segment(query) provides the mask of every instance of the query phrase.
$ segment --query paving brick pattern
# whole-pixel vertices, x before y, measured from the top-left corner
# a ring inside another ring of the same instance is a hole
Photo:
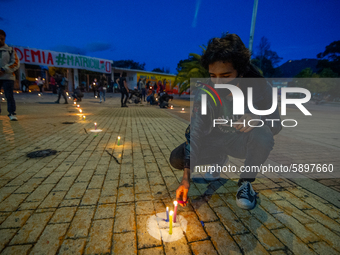
[[[192,183],[189,193],[191,200],[188,207],[177,210],[189,223],[182,239],[169,243],[158,240],[149,235],[146,224],[148,218],[156,213],[165,211],[166,206],[170,206],[175,196],[175,191],[181,179],[182,172],[169,165],[169,156],[172,150],[184,141],[184,134],[187,124],[167,110],[145,105],[120,108],[118,98],[109,98],[101,105],[93,99],[86,99],[80,104],[87,117],[85,121],[81,119],[73,105],[49,104],[54,99],[51,94],[38,99],[36,95],[19,95],[18,100],[18,122],[10,122],[4,114],[0,117],[0,254],[285,254],[340,254],[340,209],[313,192],[285,179],[257,179],[253,186],[259,193],[259,204],[254,210],[246,211],[237,207],[235,200],[237,178],[207,183]],[[53,149],[59,152],[55,155],[43,158],[28,159],[26,153],[39,149]],[[95,121],[103,132],[95,134],[90,132]],[[243,161],[231,158],[230,163],[239,166]],[[330,185],[328,180],[318,182],[324,185]],[[76,123],[67,125],[60,123],[68,121]],[[118,136],[122,137],[118,147],[117,142]]]

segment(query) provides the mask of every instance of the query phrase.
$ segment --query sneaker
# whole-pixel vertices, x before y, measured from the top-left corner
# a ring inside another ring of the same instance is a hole
[[[122,107],[128,107],[125,103]]]
[[[101,99],[99,103],[102,103]]]
[[[9,116],[10,120],[13,121],[17,121],[18,120],[16,116],[12,114],[10,115]]]
[[[246,210],[250,210],[254,208],[256,205],[256,193],[253,189],[251,183],[247,181],[243,181],[237,192],[236,197],[236,204],[241,208]]]

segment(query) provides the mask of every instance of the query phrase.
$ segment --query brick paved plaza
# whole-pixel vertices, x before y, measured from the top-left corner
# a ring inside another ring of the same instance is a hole
[[[229,179],[227,175],[215,182],[196,181],[192,183],[189,192],[190,202],[187,208],[178,207],[178,214],[188,222],[184,237],[172,242],[165,242],[150,235],[147,223],[151,216],[165,211],[175,198],[175,192],[182,177],[182,172],[171,167],[169,163],[169,156],[172,150],[185,140],[184,134],[189,118],[189,101],[174,100],[175,110],[164,110],[154,106],[142,105],[132,105],[128,108],[120,108],[119,98],[110,94],[106,102],[101,104],[88,93],[80,106],[87,119],[82,119],[74,104],[53,104],[57,95],[16,94],[18,122],[9,122],[6,104],[2,103],[2,114],[0,120],[0,254],[190,254],[340,254],[340,181],[336,179],[279,179],[258,178],[253,185],[259,196],[257,208],[248,211],[238,208],[235,201],[237,178]],[[289,131],[284,130],[275,138],[276,144],[282,144],[274,148],[268,160],[272,163],[284,163],[297,157],[297,152],[303,150],[303,154],[299,154],[297,163],[321,163],[312,161],[315,146],[322,149],[324,162],[339,164],[339,130],[334,133],[334,140],[320,139],[301,132],[296,135]],[[338,122],[339,107],[331,106],[321,106],[314,113],[321,115],[328,113],[334,123]],[[28,158],[26,153],[44,149],[56,150],[57,154],[42,158]],[[230,158],[230,163],[239,166],[243,164],[243,160]],[[92,133],[95,121],[102,132]],[[117,136],[121,137],[119,147],[117,143]],[[186,107],[184,113],[180,113],[181,107]]]

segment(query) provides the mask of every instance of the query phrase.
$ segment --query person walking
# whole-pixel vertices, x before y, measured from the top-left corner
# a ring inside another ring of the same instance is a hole
[[[100,102],[101,104],[103,99],[105,103],[105,99],[107,87],[107,78],[105,74],[103,72],[103,75],[101,77],[98,90],[100,93]]]
[[[126,104],[129,95],[129,91],[128,86],[126,80],[126,74],[125,72],[122,74],[120,74],[120,79],[119,77],[116,81],[118,85],[119,84],[121,92],[121,107],[129,107]],[[125,96],[125,101],[124,99]]]
[[[59,103],[61,95],[62,95],[65,101],[64,105],[65,104],[68,104],[66,95],[65,90],[66,85],[67,81],[67,80],[62,74],[56,73],[56,82],[58,89],[58,100],[54,102],[59,104]]]
[[[43,90],[44,80],[39,76],[38,75],[37,84],[41,93],[43,92]]]
[[[7,107],[8,115],[11,121],[17,121],[16,113],[16,105],[13,93],[15,77],[14,73],[20,66],[19,59],[14,49],[10,47],[5,43],[6,37],[6,33],[2,30],[0,30],[0,91],[3,87],[5,96],[7,100]],[[1,103],[0,105],[0,114],[1,112]]]

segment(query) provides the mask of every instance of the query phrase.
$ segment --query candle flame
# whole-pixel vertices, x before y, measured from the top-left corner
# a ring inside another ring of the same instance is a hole
[[[173,215],[173,211],[171,209],[170,214],[171,217]]]
[[[176,207],[178,203],[177,201],[176,201],[173,202]]]
[[[184,111],[184,108],[182,108],[182,111]]]
[[[120,139],[120,136],[118,136],[118,139]]]
[[[93,123],[96,125],[97,125],[97,123]]]

